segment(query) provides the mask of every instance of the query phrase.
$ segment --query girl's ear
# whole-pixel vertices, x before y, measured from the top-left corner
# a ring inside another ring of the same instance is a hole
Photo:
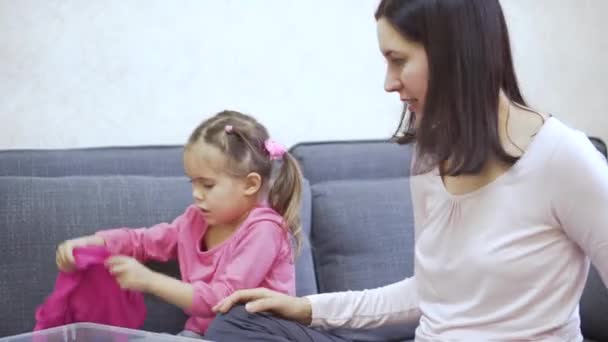
[[[262,178],[259,173],[255,172],[254,172],[247,174],[245,181],[244,195],[249,196],[255,195],[259,192],[262,186]]]

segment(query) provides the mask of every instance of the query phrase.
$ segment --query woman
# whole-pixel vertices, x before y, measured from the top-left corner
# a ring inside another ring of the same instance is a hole
[[[604,281],[608,280],[608,212],[603,209],[608,201],[608,166],[585,136],[546,114],[536,112],[527,106],[520,92],[514,70],[506,23],[498,0],[382,0],[376,12],[379,47],[387,61],[386,91],[398,93],[406,108],[398,140],[402,143],[415,142],[416,150],[411,186],[416,232],[415,267],[414,276],[397,283],[369,291],[334,293],[295,298],[260,289],[240,291],[227,298],[214,309],[221,313],[212,325],[206,338],[219,341],[257,340],[272,341],[342,341],[330,332],[333,327],[364,329],[419,321],[415,341],[513,341],[517,340],[582,341],[578,306],[589,268],[589,258],[595,264]],[[247,303],[246,310],[241,307],[228,310],[237,303]],[[251,314],[268,311],[274,314]]]

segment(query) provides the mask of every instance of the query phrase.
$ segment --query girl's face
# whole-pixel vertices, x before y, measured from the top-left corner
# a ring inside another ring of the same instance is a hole
[[[401,101],[407,104],[410,111],[415,113],[419,119],[423,114],[428,81],[428,62],[426,52],[424,48],[421,44],[408,40],[401,34],[384,18],[380,18],[377,22],[377,31],[379,47],[387,62],[387,68],[384,87],[387,92],[395,92],[399,94]]]
[[[215,146],[199,142],[185,149],[184,154],[184,165],[186,174],[192,182],[192,194],[195,204],[201,211],[209,225],[226,224],[237,222],[247,215],[251,207],[255,203],[247,177],[236,177],[225,171],[227,160],[223,153]]]

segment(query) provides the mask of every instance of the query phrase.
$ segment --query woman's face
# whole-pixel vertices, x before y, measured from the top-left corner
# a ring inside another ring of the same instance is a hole
[[[387,92],[395,92],[399,94],[401,101],[408,104],[409,110],[415,113],[419,119],[423,114],[428,81],[428,62],[426,52],[424,48],[421,44],[408,40],[402,35],[384,18],[380,18],[377,22],[377,30],[379,47],[387,62],[387,69],[384,87]]]

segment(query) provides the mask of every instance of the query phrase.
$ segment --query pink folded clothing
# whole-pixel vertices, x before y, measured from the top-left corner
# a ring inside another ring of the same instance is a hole
[[[36,320],[35,331],[78,322],[89,322],[136,329],[142,327],[146,314],[146,309],[142,293],[121,289],[117,282],[105,267],[104,262],[111,255],[104,246],[88,246],[74,249],[73,253],[75,258],[76,270],[70,273],[60,272],[57,278],[54,291],[36,311]]]

